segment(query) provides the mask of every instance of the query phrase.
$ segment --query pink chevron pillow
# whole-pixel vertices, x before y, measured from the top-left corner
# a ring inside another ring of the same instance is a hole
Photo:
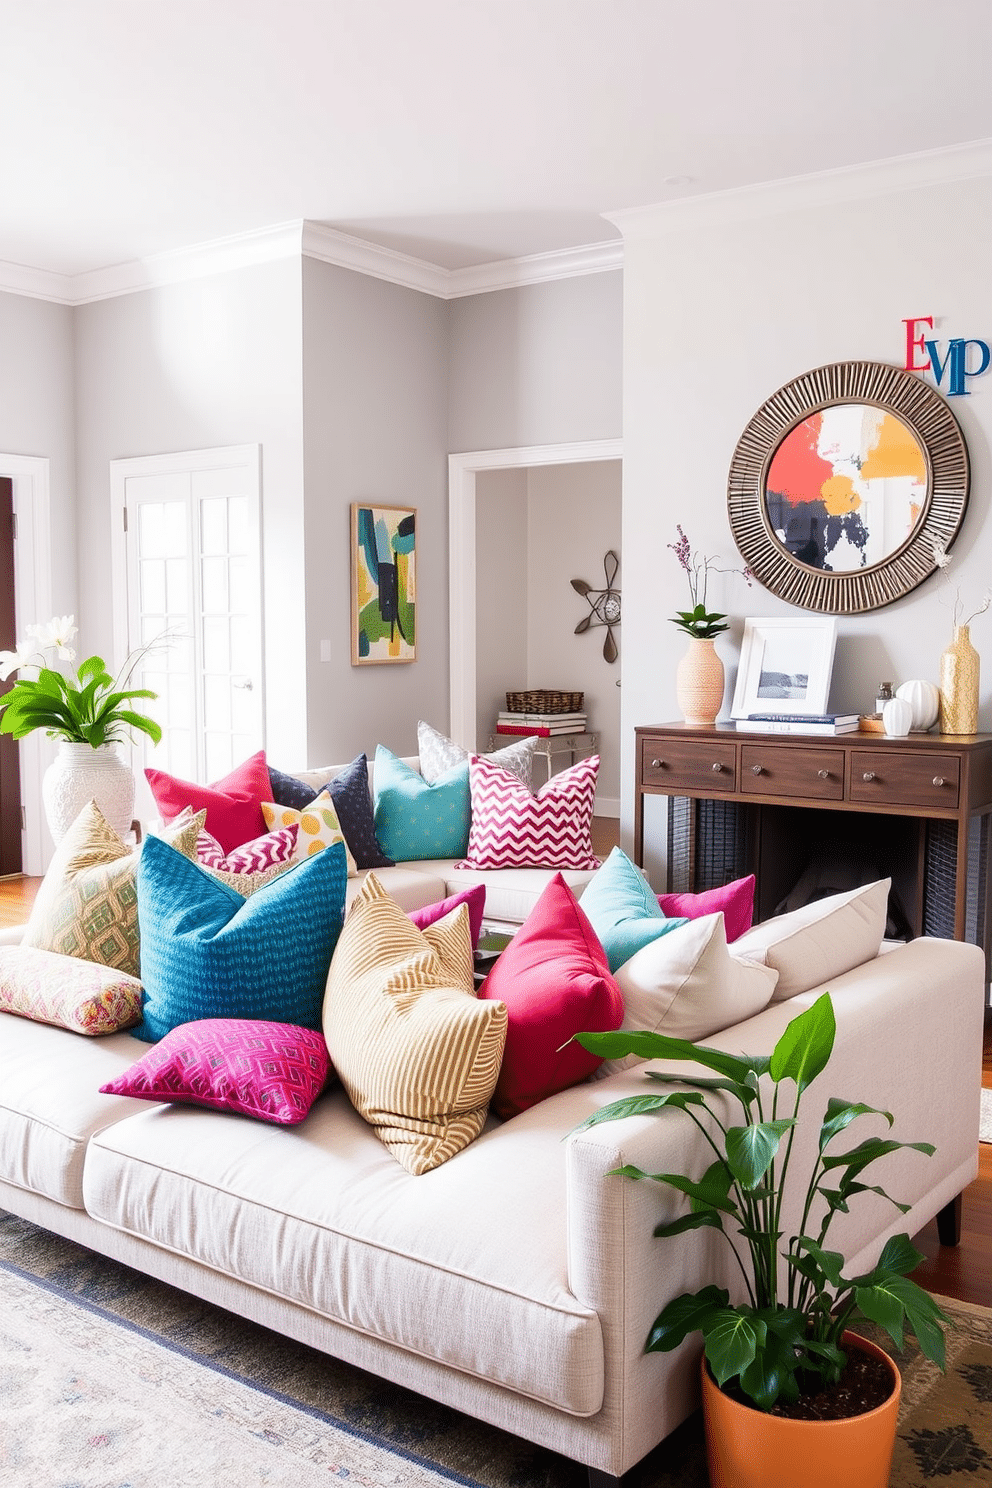
[[[498,869],[516,867],[545,867],[579,870],[597,869],[601,864],[592,847],[590,831],[594,807],[599,755],[591,756],[551,777],[535,796],[517,777],[480,755],[470,756],[471,824],[466,858],[455,866],[476,869]]]
[[[101,1093],[124,1095],[141,1099],[190,1104],[232,1111],[276,1124],[290,1125],[302,1121],[324,1086],[330,1071],[330,1060],[323,1034],[299,1026],[268,1021],[219,1018],[188,1022],[173,1029],[122,1074],[100,1088]]]
[[[263,835],[225,854],[219,842],[204,828],[199,832],[196,845],[197,860],[209,868],[245,875],[262,872],[271,867],[291,861],[296,847],[299,828],[296,823]]]

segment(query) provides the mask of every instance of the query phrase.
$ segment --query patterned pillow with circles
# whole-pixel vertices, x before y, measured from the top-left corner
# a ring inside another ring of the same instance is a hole
[[[261,809],[270,833],[291,827],[297,830],[296,846],[293,852],[293,862],[308,857],[337,842],[343,843],[345,847],[348,877],[357,876],[357,866],[342,830],[330,795],[323,791],[304,810],[298,810],[271,802],[262,802]]]

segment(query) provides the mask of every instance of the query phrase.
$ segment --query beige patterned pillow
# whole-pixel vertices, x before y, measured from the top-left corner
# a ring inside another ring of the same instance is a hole
[[[136,978],[107,966],[23,945],[0,947],[0,1010],[90,1036],[106,1035],[136,1025],[142,1017],[142,986]]]
[[[59,844],[36,897],[22,941],[23,945],[103,964],[133,976],[139,976],[139,942],[136,877],[139,854],[129,847],[106,821],[93,800],[85,806]],[[180,825],[173,844],[178,847],[191,831],[194,844],[198,826]]]
[[[342,842],[345,847],[348,877],[357,877],[357,866],[340,825],[331,797],[322,791],[308,806],[301,810],[270,802],[261,802],[262,813],[269,831],[293,825],[298,825],[297,844],[293,861],[301,860],[336,842]]]
[[[333,1064],[358,1112],[373,1126],[378,1137],[410,1173],[418,1175],[440,1165],[470,1143],[482,1129],[501,1064],[508,1016],[503,1002],[479,1002],[474,995],[468,910],[464,904],[423,932],[416,928],[370,871],[347,916],[331,962],[323,1008],[323,1028]]]

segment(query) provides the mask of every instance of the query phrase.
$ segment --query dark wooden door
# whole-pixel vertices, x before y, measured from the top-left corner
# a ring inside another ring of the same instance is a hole
[[[0,735],[0,876],[21,872],[21,806],[18,746],[10,736]],[[13,483],[9,478],[0,478],[0,650],[14,650],[15,644]],[[14,677],[0,684],[0,697],[7,692],[14,681]]]

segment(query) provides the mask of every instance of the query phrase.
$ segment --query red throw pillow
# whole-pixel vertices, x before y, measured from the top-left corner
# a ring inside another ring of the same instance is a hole
[[[468,906],[471,940],[473,951],[477,948],[482,926],[485,905],[486,891],[484,884],[478,884],[470,888],[462,890],[437,903],[407,912],[410,919],[417,928],[422,930],[433,924],[464,903]]]
[[[620,1027],[625,1010],[621,990],[610,972],[602,945],[561,874],[557,873],[542,893],[527,919],[499,957],[477,996],[507,1004],[508,1027],[503,1061],[492,1104],[499,1116],[511,1117],[556,1092],[581,1082],[599,1066],[601,1059],[570,1040],[575,1033],[611,1031]]]
[[[234,769],[229,775],[209,786],[183,780],[158,769],[146,768],[144,773],[163,818],[169,821],[189,805],[194,812],[206,808],[206,827],[226,853],[266,833],[267,829],[260,803],[271,799],[271,788],[264,751],[260,751]]]
[[[756,876],[752,874],[723,886],[698,893],[670,893],[657,896],[660,908],[666,916],[696,919],[718,911],[724,914],[726,940],[729,945],[752,927]]]

